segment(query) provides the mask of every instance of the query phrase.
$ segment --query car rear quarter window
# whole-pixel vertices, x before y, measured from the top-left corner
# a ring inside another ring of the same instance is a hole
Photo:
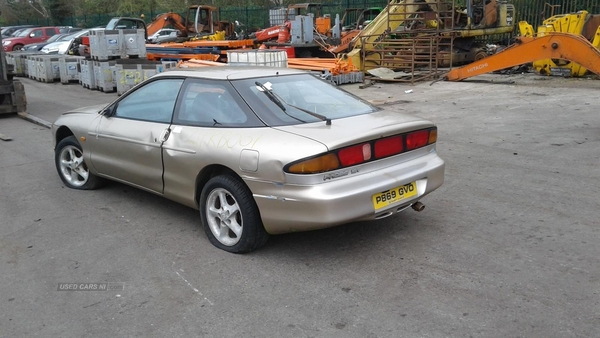
[[[162,123],[170,123],[179,91],[184,79],[160,79],[148,83],[134,91],[118,102],[114,115],[116,117]]]
[[[173,123],[183,125],[221,128],[236,127],[260,127],[265,126],[246,104],[236,91],[232,88],[231,84],[227,81],[196,79],[188,79],[183,87],[180,102],[176,110]]]

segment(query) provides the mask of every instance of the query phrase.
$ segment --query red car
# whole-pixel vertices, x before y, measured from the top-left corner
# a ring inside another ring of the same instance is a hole
[[[58,27],[36,27],[23,30],[17,36],[9,38],[3,39],[2,43],[4,51],[14,51],[21,50],[24,45],[28,44],[41,42],[45,41],[55,34],[59,34],[60,32]]]

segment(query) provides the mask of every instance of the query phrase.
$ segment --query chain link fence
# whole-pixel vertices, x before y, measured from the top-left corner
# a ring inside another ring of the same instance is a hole
[[[600,0],[511,0],[507,2],[514,4],[516,13],[515,24],[522,20],[527,21],[535,27],[545,19],[553,15],[569,13],[585,10],[591,13],[600,14]],[[236,20],[245,25],[247,32],[271,26],[269,19],[269,9],[262,7],[221,7],[218,12],[221,20],[235,21]],[[44,26],[53,24],[77,27],[96,27],[106,25],[111,18],[117,16],[130,16],[139,17],[143,14],[147,22],[151,22],[155,16],[162,13],[149,12],[145,13],[131,13],[126,15],[101,14],[66,17],[59,23],[54,23],[49,19],[30,19],[14,24],[35,24]],[[333,22],[337,13],[342,18],[345,9],[356,8],[385,7],[388,2],[379,0],[370,1],[366,0],[343,0],[322,2],[323,14],[330,14]],[[456,0],[456,6],[465,6],[465,0]],[[181,15],[186,16],[185,12],[173,10]],[[518,34],[518,27],[515,26],[514,35]]]

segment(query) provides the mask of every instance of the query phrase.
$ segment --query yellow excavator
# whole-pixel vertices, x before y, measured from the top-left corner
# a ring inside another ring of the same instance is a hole
[[[494,0],[466,0],[466,7],[456,7],[453,0],[391,0],[387,7],[356,36],[352,43],[353,49],[341,58],[346,58],[357,68],[363,71],[382,66],[382,52],[372,52],[388,39],[392,39],[396,36],[409,36],[418,37],[421,32],[425,33],[435,31],[435,35],[453,43],[442,43],[446,49],[434,51],[434,53],[441,53],[445,56],[439,59],[439,66],[449,66],[453,64],[465,64],[482,58],[492,53],[486,50],[486,46],[476,42],[476,38],[487,35],[509,33],[514,30],[514,5]],[[385,54],[395,54],[391,51]]]
[[[591,14],[586,11],[581,11],[574,13],[556,15],[544,20],[537,30],[537,34],[535,34],[532,26],[528,23],[524,21],[519,22],[520,35],[523,37],[542,37],[552,33],[567,33],[581,36],[589,41],[596,49],[600,48],[600,15]],[[533,68],[541,74],[579,77],[585,75],[587,69],[578,63],[560,59],[549,59],[537,60],[533,62]]]
[[[516,38],[514,44],[494,55],[459,68],[454,68],[445,75],[444,79],[450,81],[460,81],[475,76],[521,65],[531,63],[537,71],[543,74],[551,74],[577,76],[582,76],[588,71],[600,75],[600,15],[592,15],[585,11],[574,13],[557,15],[543,21],[535,34],[532,26],[524,21],[519,23],[521,36]]]

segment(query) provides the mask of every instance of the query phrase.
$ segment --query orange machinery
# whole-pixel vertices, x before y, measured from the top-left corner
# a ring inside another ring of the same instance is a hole
[[[462,67],[453,69],[445,75],[444,79],[450,81],[460,81],[475,76],[545,59],[556,59],[565,60],[578,63],[593,73],[600,75],[600,51],[591,43],[586,39],[579,35],[564,33],[548,33],[547,35],[535,37],[520,37],[516,38],[516,43],[498,53]],[[596,35],[596,39],[600,39],[600,28],[598,28]]]
[[[147,25],[147,34],[152,35],[162,28],[170,26],[180,31],[182,37],[186,37],[187,39],[200,38],[209,34],[214,34],[220,31],[224,31],[226,37],[232,37],[234,34],[234,24],[227,21],[220,21],[218,17],[218,8],[213,6],[201,5],[193,5],[188,7],[187,14],[185,18],[176,13],[171,12],[158,15],[151,23]]]

